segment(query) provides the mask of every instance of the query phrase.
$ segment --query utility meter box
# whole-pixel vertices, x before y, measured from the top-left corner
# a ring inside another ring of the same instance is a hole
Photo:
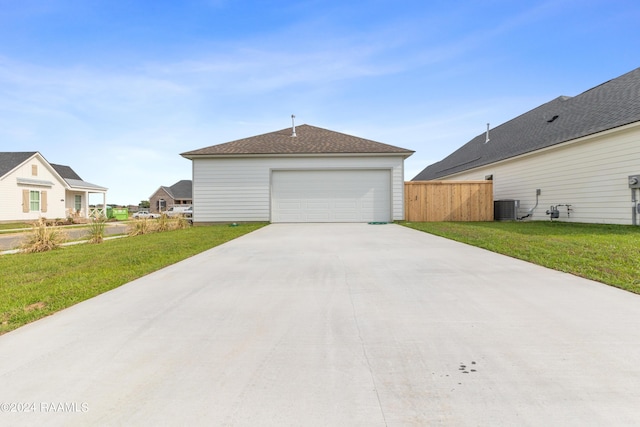
[[[628,177],[628,180],[629,188],[635,189],[640,188],[640,175],[632,175]]]

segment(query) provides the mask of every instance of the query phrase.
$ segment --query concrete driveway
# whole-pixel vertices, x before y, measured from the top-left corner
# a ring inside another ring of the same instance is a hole
[[[640,296],[395,225],[338,224],[278,225],[269,226],[57,314],[0,337],[0,425],[208,425],[280,425],[377,426],[436,425],[537,426],[636,425],[640,423]]]

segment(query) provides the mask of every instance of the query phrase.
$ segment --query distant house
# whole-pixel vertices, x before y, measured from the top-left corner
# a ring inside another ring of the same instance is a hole
[[[51,164],[38,152],[0,152],[0,221],[15,221],[34,220],[41,217],[52,218],[59,218],[76,217],[87,218],[96,213],[89,205],[89,194],[102,194],[102,207],[106,206],[106,198],[107,188],[84,181],[68,166]]]
[[[561,96],[488,131],[479,135],[441,161],[426,167],[412,181],[439,180],[493,180],[494,200],[519,201],[516,217],[536,220],[550,220],[552,212],[556,212],[555,220],[593,223],[634,224],[640,223],[640,215],[637,211],[637,189],[630,185],[630,177],[640,174],[640,68],[602,84],[574,97]]]
[[[192,193],[193,193],[191,180],[181,180],[171,186],[161,186],[150,198],[150,211],[155,212],[163,212],[173,206],[180,205],[192,205],[193,201]]]
[[[210,223],[232,221],[311,222],[387,222],[404,218],[404,159],[412,155],[413,151],[309,125],[308,124],[186,152],[181,156],[193,160],[193,223]]]

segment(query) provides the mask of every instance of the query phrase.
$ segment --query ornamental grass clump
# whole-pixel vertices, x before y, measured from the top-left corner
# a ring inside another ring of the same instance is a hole
[[[187,218],[183,215],[169,216],[165,214],[161,214],[163,215],[157,220],[156,225],[156,231],[160,232],[165,231],[178,230],[187,228],[189,225]]]
[[[173,220],[172,221],[171,228],[173,230],[177,230],[184,229],[188,228],[190,224],[187,218],[183,215],[179,215],[171,219]]]
[[[106,225],[106,220],[103,215],[100,217],[93,218],[93,219],[89,225],[87,236],[88,238],[88,243],[101,243],[104,241],[104,237]]]
[[[160,217],[156,220],[155,227],[155,231],[161,232],[170,230],[171,228],[171,218],[169,218],[166,214],[162,213]]]
[[[66,239],[66,234],[58,228],[48,225],[45,219],[41,218],[33,224],[31,233],[27,235],[27,236],[21,247],[22,252],[29,253],[46,252],[58,248]]]
[[[140,235],[148,234],[156,231],[156,225],[154,220],[146,218],[139,218],[129,223],[128,231],[128,235],[132,237]]]
[[[188,220],[185,216],[181,215],[171,217],[163,213],[159,218],[155,219],[149,218],[139,218],[129,223],[128,234],[130,237],[152,233],[184,229],[188,228],[190,224]]]

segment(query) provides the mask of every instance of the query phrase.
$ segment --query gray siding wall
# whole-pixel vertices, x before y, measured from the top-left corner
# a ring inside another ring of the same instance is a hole
[[[369,156],[319,157],[287,157],[203,158],[193,159],[193,190],[194,222],[261,221],[270,221],[270,173],[272,169],[325,169],[338,168],[342,169],[373,168],[386,168],[392,170],[392,208],[394,220],[404,219],[404,181],[403,158],[399,156]]]
[[[520,211],[523,214],[535,205],[536,189],[541,189],[539,204],[532,219],[537,220],[549,220],[549,216],[545,214],[551,205],[571,204],[573,209],[569,218],[564,207],[560,208],[560,221],[593,223],[632,224],[631,191],[628,187],[628,175],[640,174],[640,123],[605,132],[534,153],[447,177],[446,179],[465,180],[485,179],[486,175],[493,175],[494,185],[494,199],[514,199],[522,201]]]

